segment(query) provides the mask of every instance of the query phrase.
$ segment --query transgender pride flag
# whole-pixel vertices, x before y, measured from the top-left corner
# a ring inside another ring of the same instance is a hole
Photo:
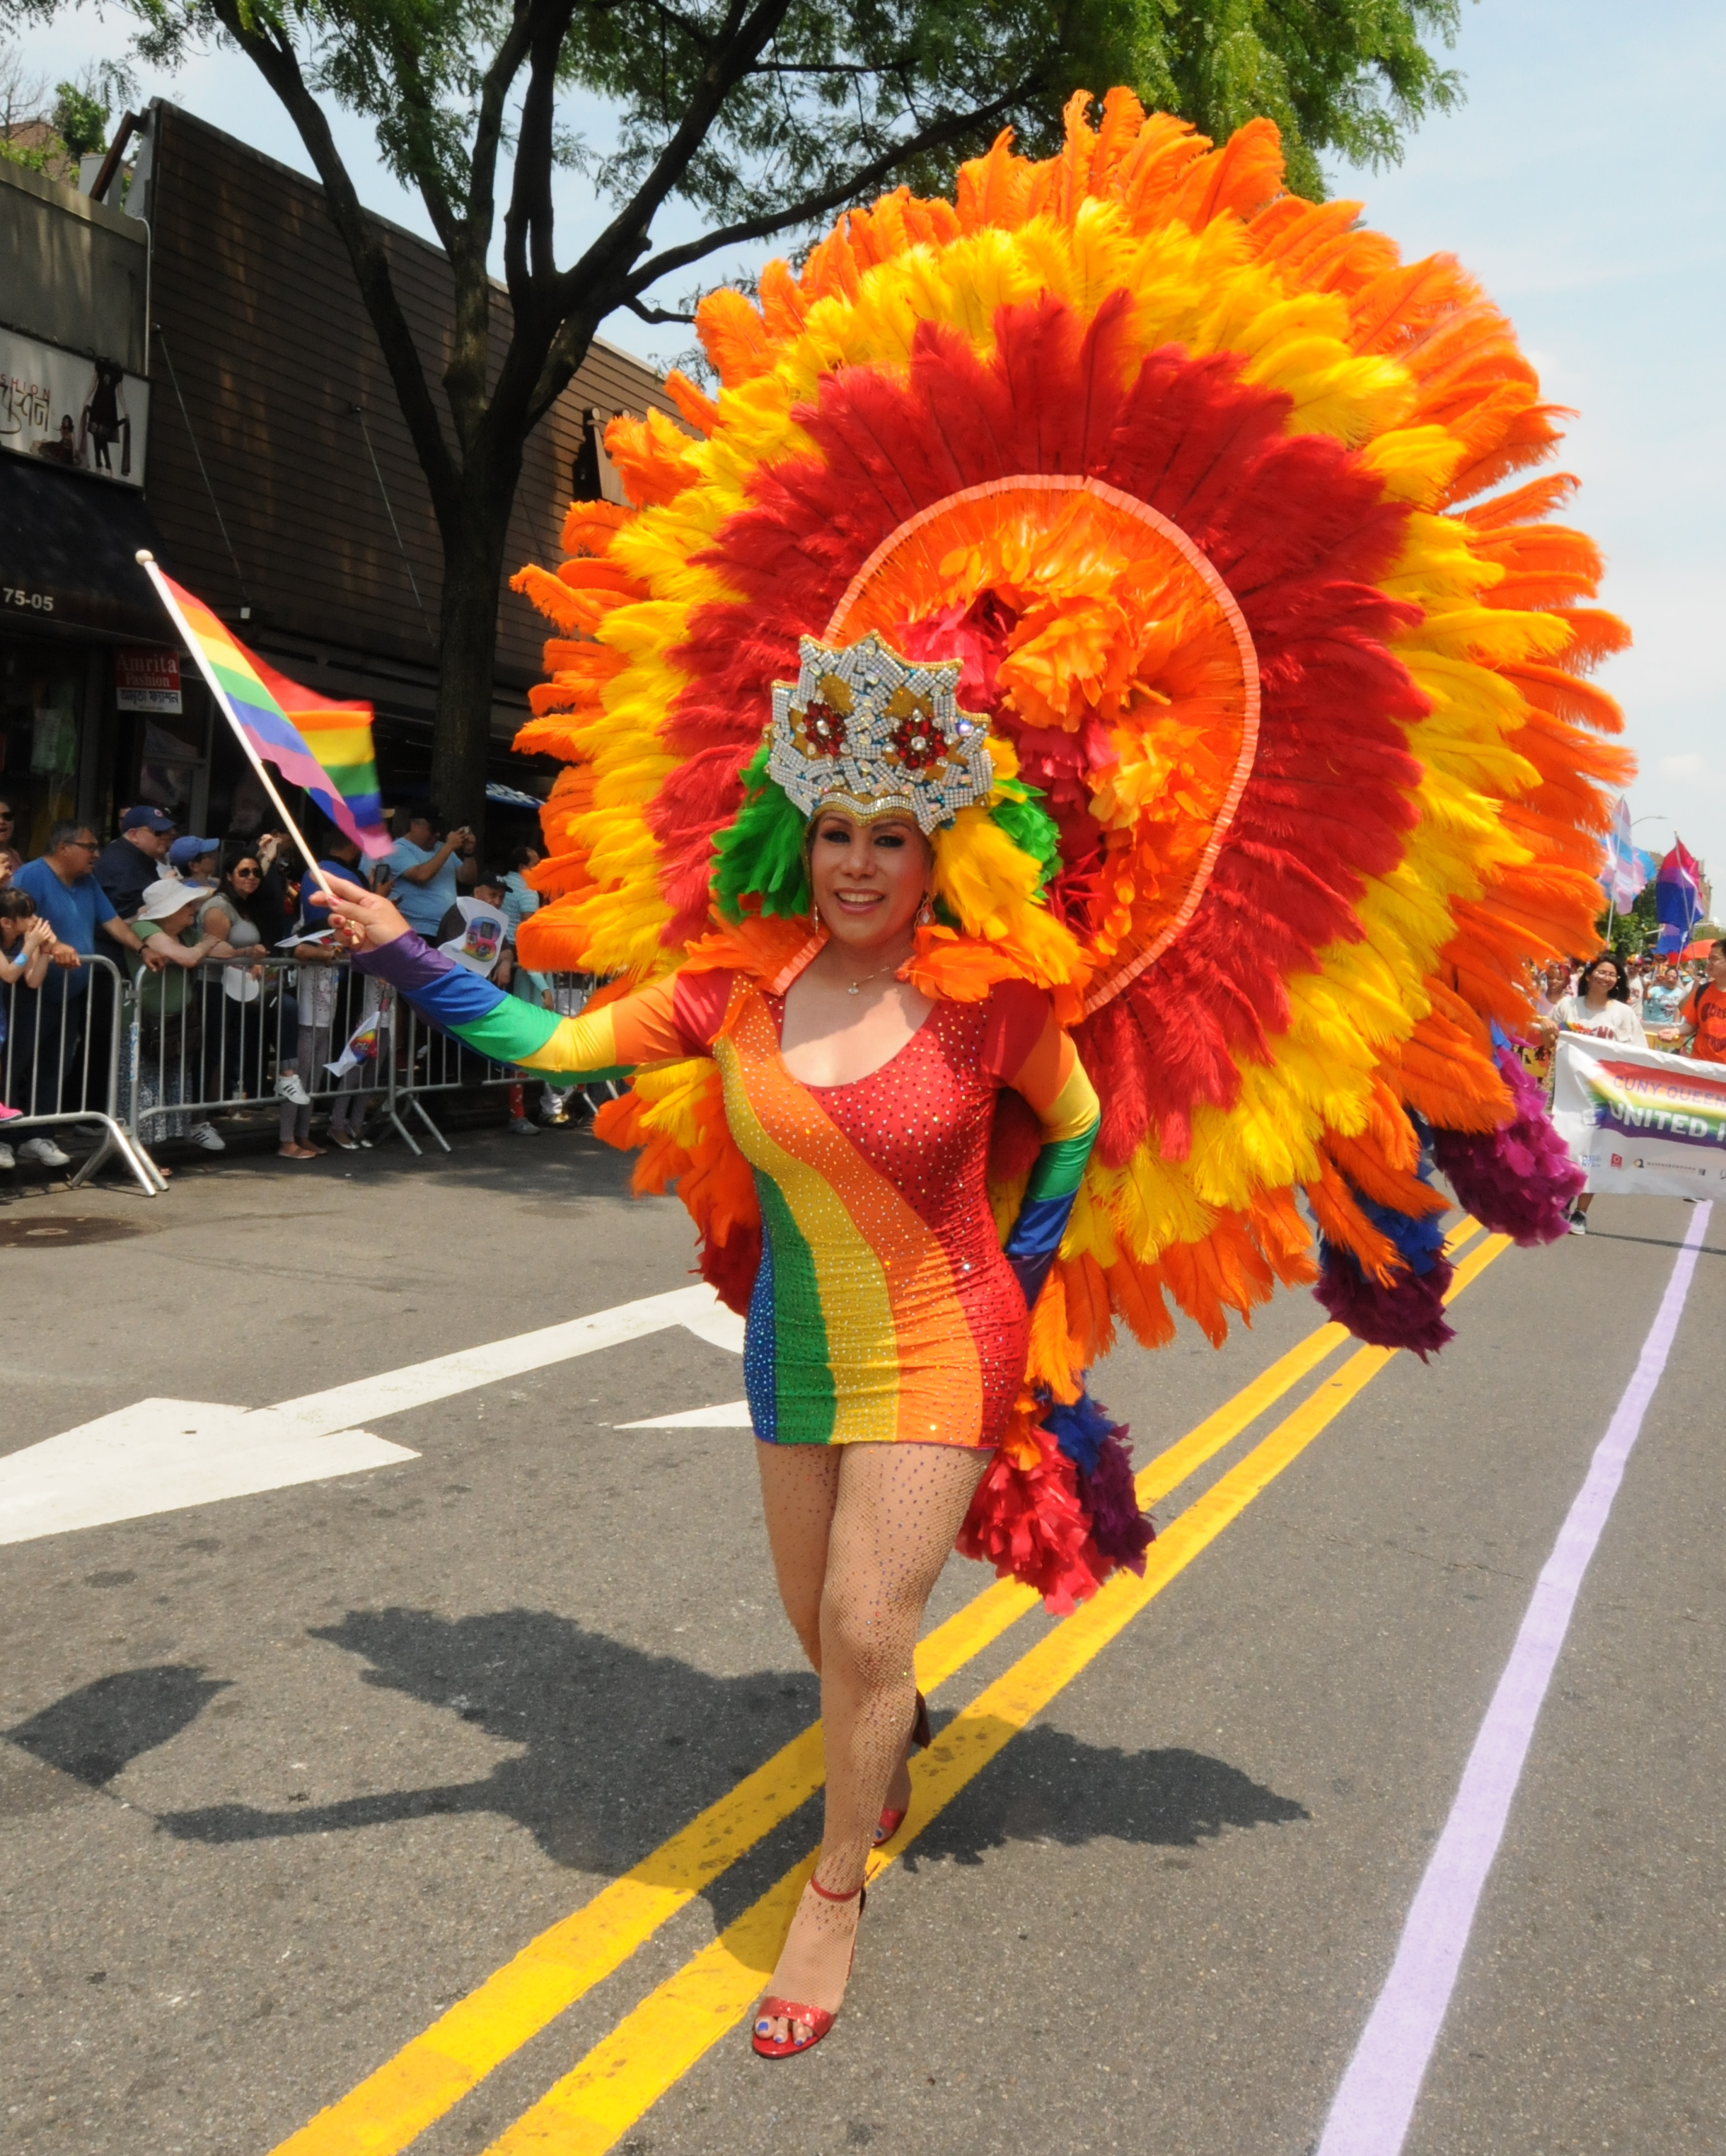
[[[204,603],[164,574],[151,558],[139,557],[196,660],[207,685],[255,762],[268,762],[290,784],[303,788],[334,824],[373,860],[390,852],[392,841],[384,829],[371,735],[372,706],[363,702],[344,704],[323,698],[276,672],[246,649]]]

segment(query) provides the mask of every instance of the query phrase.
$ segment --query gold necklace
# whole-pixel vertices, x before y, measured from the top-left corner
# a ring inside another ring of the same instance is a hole
[[[899,966],[905,962],[900,961],[883,966],[874,972],[851,980],[847,993],[853,997],[858,993],[861,987],[891,971],[897,971]]]

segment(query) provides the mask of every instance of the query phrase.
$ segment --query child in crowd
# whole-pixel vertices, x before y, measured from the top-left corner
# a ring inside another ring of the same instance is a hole
[[[25,891],[0,888],[0,1124],[16,1119],[26,1111],[7,1103],[3,1095],[11,1089],[12,1076],[5,1051],[11,992],[19,982],[32,989],[38,988],[49,969],[56,939],[49,922],[37,915],[33,899]],[[16,1161],[10,1146],[0,1142],[0,1169],[13,1169]]]

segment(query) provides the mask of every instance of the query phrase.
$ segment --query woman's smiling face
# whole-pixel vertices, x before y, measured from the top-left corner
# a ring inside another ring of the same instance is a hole
[[[931,863],[928,844],[913,819],[893,814],[865,821],[844,810],[823,810],[814,819],[809,845],[810,873],[815,902],[822,921],[836,941],[860,948],[887,944],[910,928],[929,887]]]

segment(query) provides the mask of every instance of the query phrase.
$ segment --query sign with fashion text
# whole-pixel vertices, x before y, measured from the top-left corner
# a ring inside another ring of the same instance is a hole
[[[183,711],[178,653],[168,649],[146,647],[120,647],[114,654],[116,709],[122,711],[180,715]]]
[[[1586,1170],[1590,1191],[1702,1199],[1726,1194],[1726,1067],[1569,1032],[1559,1037],[1551,1119],[1576,1162]]]
[[[0,325],[0,449],[142,488],[150,396],[149,383],[126,372],[118,361],[82,356],[47,345]]]

